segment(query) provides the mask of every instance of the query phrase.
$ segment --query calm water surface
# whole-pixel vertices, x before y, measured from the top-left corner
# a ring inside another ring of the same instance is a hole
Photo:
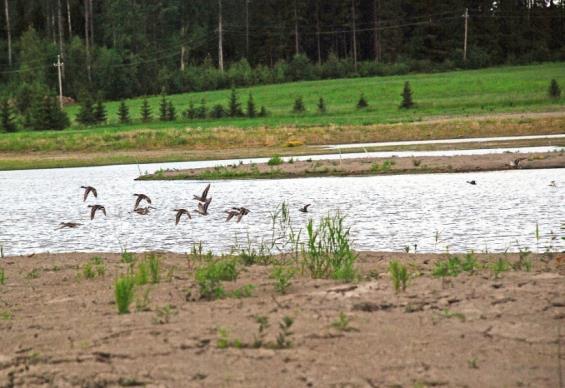
[[[218,253],[229,251],[236,238],[258,240],[270,234],[270,212],[284,200],[290,204],[293,223],[301,229],[310,217],[316,219],[331,212],[340,211],[348,217],[356,248],[366,250],[401,250],[407,245],[417,244],[418,251],[444,251],[447,247],[452,251],[488,251],[518,250],[518,245],[536,250],[535,227],[538,222],[541,231],[540,250],[548,243],[552,230],[558,237],[564,234],[560,227],[565,221],[565,169],[539,170],[522,170],[498,172],[333,178],[310,178],[287,180],[234,180],[213,182],[210,193],[213,198],[208,217],[194,215],[192,221],[183,221],[175,227],[173,209],[179,207],[194,208],[196,203],[190,198],[204,189],[205,182],[177,181],[133,181],[143,171],[153,172],[158,169],[200,167],[234,163],[238,161],[196,162],[0,172],[0,240],[6,255],[13,255],[45,252],[141,250],[189,251],[193,243],[203,241],[205,248]],[[148,193],[157,209],[149,216],[132,215],[134,193]],[[253,212],[240,223],[225,223],[223,211],[232,206],[246,206]],[[108,217],[98,217],[91,222],[86,204],[100,203],[107,207]],[[94,185],[100,193],[97,200],[91,198],[84,204],[80,185]],[[85,225],[77,229],[55,230],[61,221],[81,222]],[[297,209],[305,203],[312,203],[311,214],[301,214]],[[564,244],[558,238],[553,244],[555,249],[565,249]],[[477,180],[477,186],[468,185],[466,180]],[[436,243],[435,231],[440,233],[440,241]],[[557,188],[547,186],[556,180]],[[325,155],[312,158],[329,158]]]

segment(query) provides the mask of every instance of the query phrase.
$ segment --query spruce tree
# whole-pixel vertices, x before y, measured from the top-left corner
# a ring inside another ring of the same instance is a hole
[[[172,102],[170,101],[168,101],[166,111],[166,121],[175,121],[176,119],[176,110]]]
[[[161,99],[159,107],[159,120],[163,121],[167,121],[168,113],[168,102],[164,93],[161,95]]]
[[[211,118],[219,119],[225,117],[226,115],[226,113],[224,107],[220,104],[216,104],[212,109],[210,113]]]
[[[293,113],[304,113],[306,110],[303,100],[302,96],[299,96],[295,98],[295,99],[293,107]]]
[[[124,100],[123,99],[120,103],[118,111],[119,122],[123,124],[129,123],[130,121],[129,113],[129,109]]]
[[[141,108],[141,118],[143,122],[148,122],[152,120],[152,114],[150,106],[146,98],[144,98]]]
[[[358,101],[357,106],[358,109],[364,109],[368,107],[369,105],[367,100],[363,93],[362,93]]]
[[[71,124],[65,112],[61,110],[57,98],[46,96],[43,99],[36,101],[35,105],[32,109],[31,125],[34,130],[62,130]]]
[[[98,100],[95,107],[94,111],[94,115],[96,123],[99,124],[105,123],[107,119],[106,109],[104,105],[101,100]]]
[[[189,105],[187,109],[183,114],[186,119],[195,119],[197,115],[196,109],[192,100],[190,100],[189,103]]]
[[[196,117],[200,119],[205,119],[207,116],[207,111],[206,100],[202,98],[200,106],[197,109],[196,113]]]
[[[257,113],[255,105],[253,98],[253,96],[250,92],[249,97],[247,103],[247,117],[251,118],[255,118],[257,115]]]
[[[96,119],[95,117],[93,104],[91,99],[87,96],[82,100],[80,109],[75,119],[79,123],[85,125],[92,125],[96,123]]]
[[[320,97],[317,105],[318,111],[321,115],[322,114],[326,113],[327,109],[323,97]]]
[[[241,109],[241,105],[239,101],[238,95],[235,89],[236,88],[232,88],[229,100],[229,104],[228,113],[230,117],[239,117],[243,116],[243,113]]]
[[[13,112],[9,102],[6,98],[0,104],[0,124],[3,131],[8,132],[16,132],[17,127],[14,121]]]
[[[550,84],[549,91],[549,97],[553,99],[559,99],[561,95],[561,90],[556,80],[554,79],[552,79]]]
[[[404,88],[402,94],[401,93],[402,98],[402,102],[400,106],[401,109],[409,109],[413,107],[414,103],[412,99],[412,93],[410,85],[408,81],[406,81],[404,85]]]
[[[260,112],[259,113],[259,117],[266,117],[270,114],[269,113],[266,108],[265,106],[261,106]]]

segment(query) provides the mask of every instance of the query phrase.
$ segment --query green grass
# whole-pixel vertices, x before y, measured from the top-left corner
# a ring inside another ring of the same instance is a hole
[[[4,269],[0,268],[0,285],[4,285],[6,280],[5,271]]]
[[[125,314],[129,313],[129,305],[132,303],[134,295],[135,279],[131,276],[127,275],[121,277],[116,280],[115,285],[115,299],[119,314]]]
[[[389,271],[392,280],[393,286],[396,292],[405,291],[407,284],[409,276],[407,268],[398,261],[393,260],[389,264]]]
[[[192,121],[180,119],[174,122],[160,122],[142,123],[137,120],[142,99],[127,100],[134,121],[126,125],[116,123],[119,102],[108,102],[106,106],[110,121],[108,125],[83,129],[74,123],[72,128],[59,132],[48,131],[36,132],[27,131],[0,135],[0,152],[45,151],[100,151],[173,148],[178,147],[219,147],[229,143],[231,139],[218,136],[212,129],[220,127],[247,128],[291,126],[303,127],[316,126],[343,125],[362,126],[373,124],[418,121],[425,117],[436,116],[454,116],[508,112],[559,110],[565,105],[565,98],[553,101],[546,95],[550,80],[554,77],[561,85],[565,85],[565,66],[561,63],[549,63],[540,65],[505,67],[434,74],[411,74],[398,76],[302,82],[263,86],[238,90],[244,104],[247,93],[252,92],[257,104],[266,106],[272,114],[265,118],[236,118],[197,120]],[[208,107],[227,101],[230,90],[173,95],[168,97],[180,112],[186,108],[191,99],[197,103],[205,97]],[[408,110],[398,109],[403,85],[406,80],[411,81],[416,108]],[[303,95],[308,112],[298,115],[291,112],[293,102],[297,95]],[[369,108],[360,110],[355,107],[361,91],[369,101]],[[323,115],[316,113],[316,104],[322,95],[329,110]],[[158,112],[159,96],[148,98],[154,114]],[[75,116],[79,108],[76,104],[65,108],[71,117]],[[265,143],[269,141],[266,134],[260,134]],[[238,133],[240,137],[246,138],[246,133]]]

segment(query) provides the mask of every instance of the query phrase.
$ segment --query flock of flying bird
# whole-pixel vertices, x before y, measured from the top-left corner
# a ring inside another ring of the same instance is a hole
[[[148,215],[152,209],[157,209],[150,205],[153,203],[148,195],[139,193],[133,194],[136,198],[133,211],[140,215]],[[201,195],[193,195],[193,199],[198,201],[197,208],[193,211],[203,216],[207,216],[209,206],[213,198],[208,196],[211,185],[208,184]],[[249,214],[250,210],[244,207],[233,207],[225,212],[227,215],[225,222],[229,222],[232,218],[236,217],[237,223],[241,221],[243,217]],[[93,205],[87,205],[90,210],[90,218],[92,221],[100,210],[106,217],[107,215],[105,206],[98,204]],[[183,215],[186,215],[188,219],[192,219],[190,211],[184,208],[178,208],[173,210],[176,212],[175,225],[178,225]],[[94,198],[98,197],[97,191],[93,186],[80,186],[84,190],[83,201],[84,203],[91,193]],[[81,226],[81,223],[71,222],[61,222],[58,229],[69,228],[75,228]],[[304,213],[308,213],[309,203],[298,210]],[[141,207],[142,202],[146,202],[146,207]]]

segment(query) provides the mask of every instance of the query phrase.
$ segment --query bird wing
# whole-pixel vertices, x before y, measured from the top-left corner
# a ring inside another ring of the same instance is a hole
[[[304,210],[307,210],[308,208],[309,206],[310,208],[311,204],[307,204],[304,206]]]
[[[236,213],[232,211],[228,211],[227,214],[228,214],[226,219],[225,222],[229,222],[237,213]]]
[[[93,206],[91,209],[91,220],[93,220],[96,212],[97,208]]]
[[[204,190],[202,194],[202,197],[200,197],[204,200],[206,200],[210,187],[210,184],[208,184]]]
[[[207,213],[207,210],[212,200],[211,196],[205,203],[203,207],[205,213],[206,211]]]
[[[152,202],[150,198],[146,195],[144,195],[144,199],[150,204],[152,204]]]
[[[176,221],[175,225],[178,225],[183,212],[182,211],[178,211],[176,215]]]
[[[143,199],[141,195],[138,195],[134,206],[134,210],[138,208],[139,205],[142,200]]]
[[[83,198],[83,202],[85,202],[88,196],[89,190],[87,187],[84,192]]]
[[[107,216],[106,210],[104,206],[101,206],[100,209],[100,211],[101,209],[105,217],[106,216]]]
[[[185,210],[185,214],[187,215],[189,219],[192,219],[190,212],[187,210]]]
[[[241,214],[240,212],[237,219],[237,223],[239,223],[243,217],[244,215],[243,211]]]
[[[97,198],[97,191],[94,187],[90,187],[91,191],[95,198]]]

